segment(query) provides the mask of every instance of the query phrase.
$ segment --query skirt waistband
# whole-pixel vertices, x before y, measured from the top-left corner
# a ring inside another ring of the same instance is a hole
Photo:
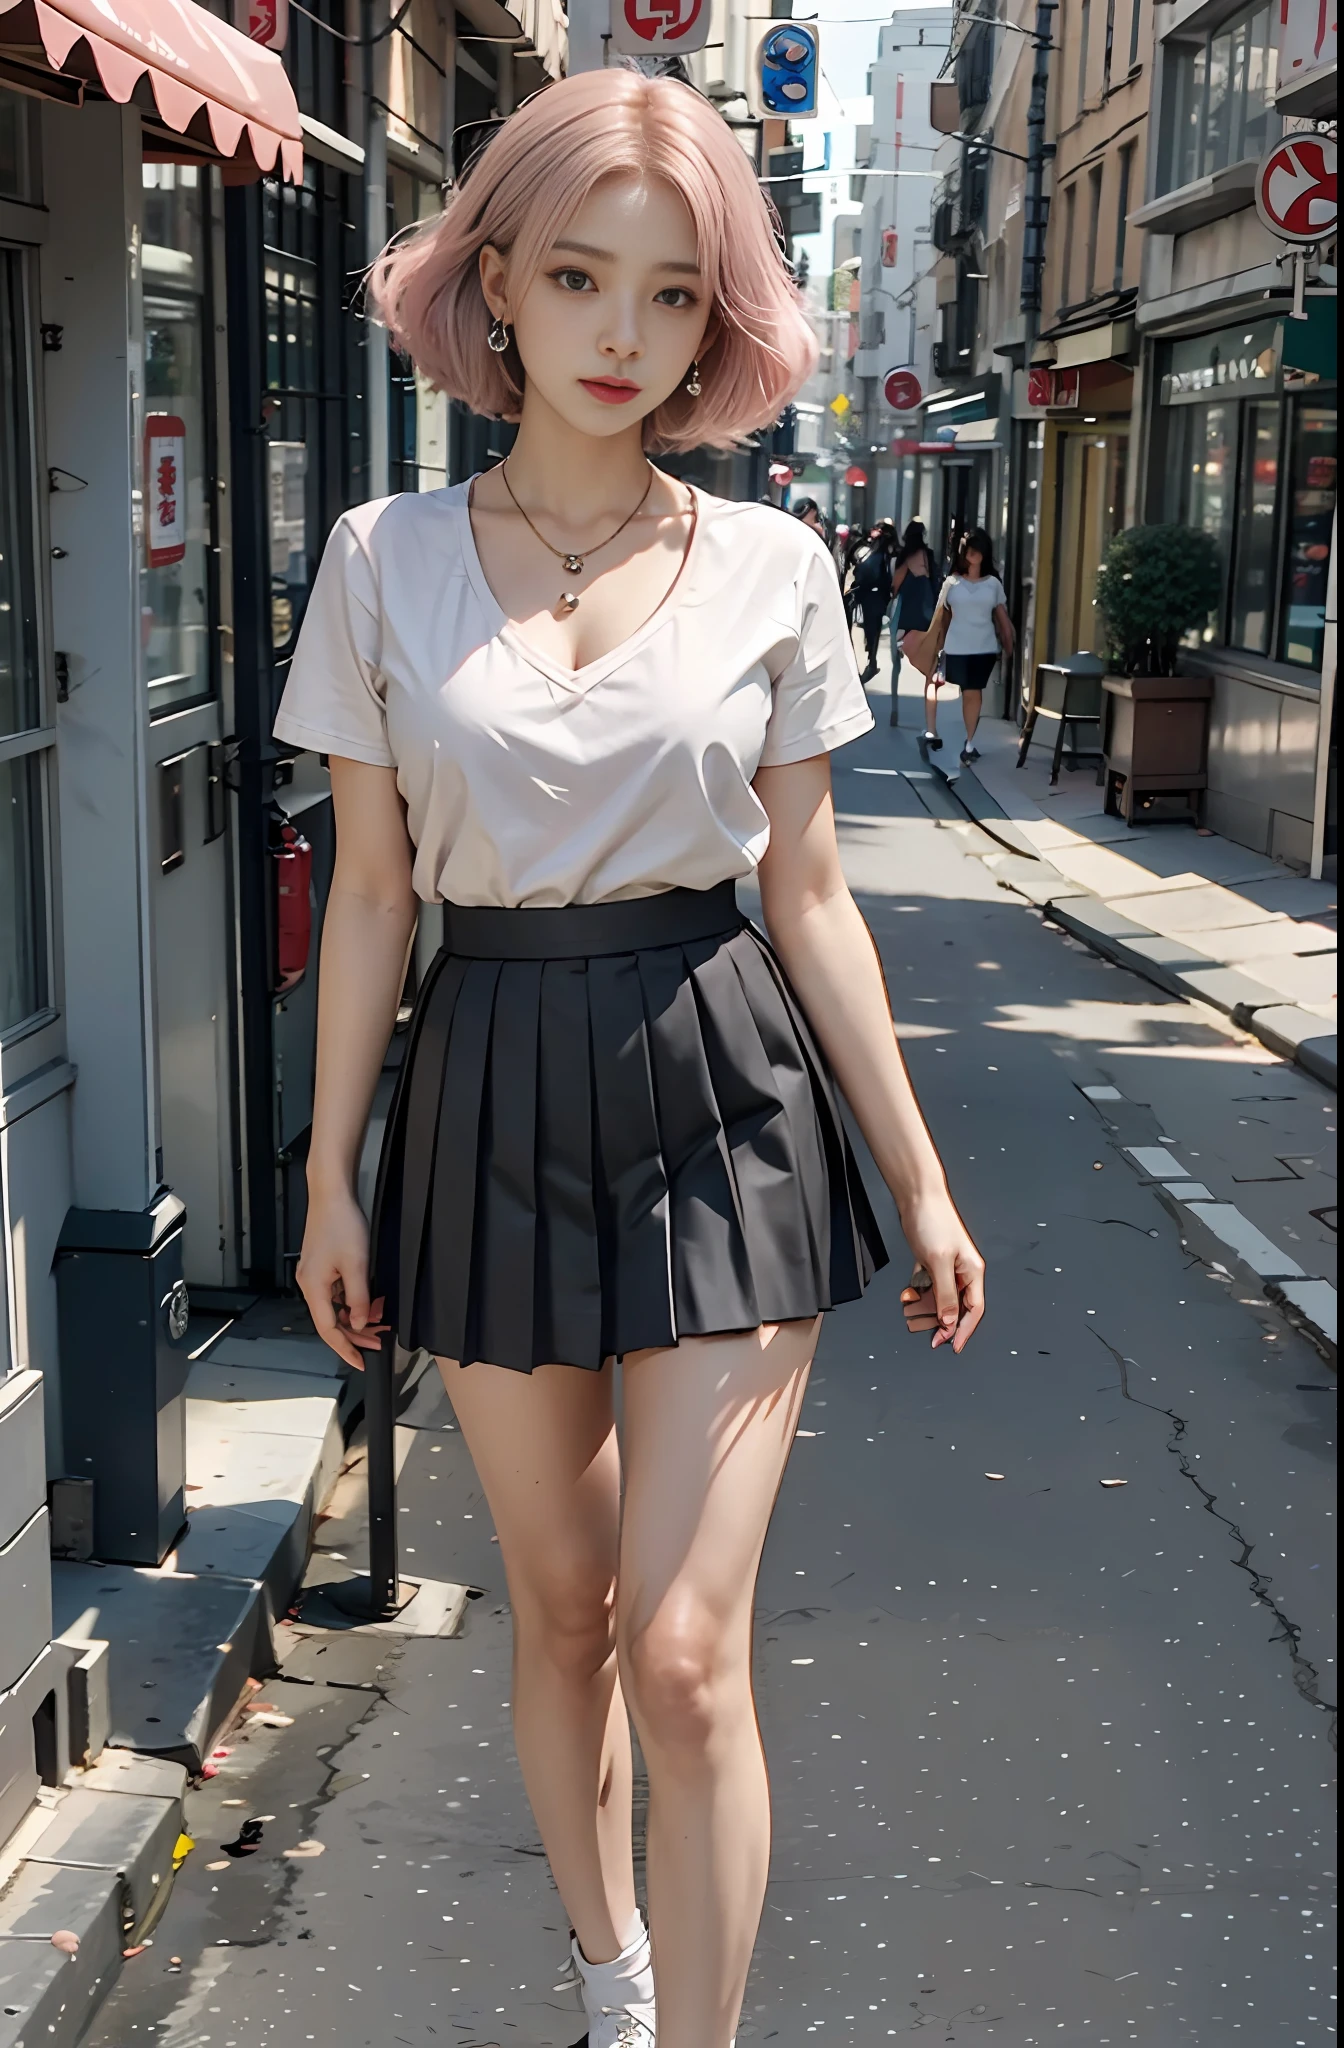
[[[499,960],[540,960],[613,955],[710,938],[741,928],[746,921],[737,904],[734,882],[726,881],[704,891],[676,887],[647,897],[605,903],[545,908],[445,905],[443,953],[460,957]]]

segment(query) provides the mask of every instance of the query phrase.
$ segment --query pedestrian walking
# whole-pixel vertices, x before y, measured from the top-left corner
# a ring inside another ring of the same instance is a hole
[[[816,500],[809,497],[800,500],[790,508],[803,525],[816,534],[825,547],[839,577],[842,573],[839,557],[835,551],[826,520]]]
[[[828,541],[826,521],[816,500],[810,497],[804,497],[793,504],[789,508],[800,521],[829,545]]]
[[[882,524],[871,528],[864,545],[855,554],[852,576],[852,583],[863,632],[866,661],[860,680],[865,684],[877,676],[880,639],[890,601],[891,567],[891,551]]]
[[[889,634],[892,650],[892,690],[890,723],[898,724],[900,666],[903,659],[917,651],[918,637],[928,630],[935,614],[937,570],[922,521],[915,519],[908,522],[893,560],[892,581],[893,606]]]
[[[956,1210],[901,1059],[874,949],[841,875],[829,794],[829,752],[871,726],[833,571],[819,538],[761,506],[717,500],[651,466],[646,450],[732,445],[774,420],[810,371],[816,351],[750,164],[715,111],[680,83],[612,69],[552,84],[503,125],[435,223],[386,253],[373,275],[374,304],[420,372],[477,412],[519,423],[508,460],[466,484],[374,502],[342,516],[325,552],[275,729],[330,756],[338,849],[324,928],[307,1224],[298,1277],[319,1333],[353,1367],[389,1334],[435,1354],[498,1530],[515,1632],[514,1731],[529,1798],[573,1930],[571,1956],[593,2047],[713,2048],[732,2042],[763,1904],[770,1836],[768,1785],[751,1683],[754,1582],[824,1310],[858,1296],[886,1257],[839,1114],[842,1090],[898,1204],[903,1230],[932,1287],[903,1293],[907,1325],[960,1352],[981,1317],[983,1265]],[[420,985],[383,1148],[371,1227],[353,1194],[356,1166],[420,899],[444,902],[444,945]],[[630,1716],[647,1762],[650,1937],[635,1901]],[[757,873],[769,943],[737,911],[734,884]],[[623,1360],[623,1441],[613,1421],[614,1360]]]
[[[980,758],[974,740],[982,709],[984,692],[998,659],[1011,656],[1015,633],[1008,613],[1006,592],[995,567],[990,537],[979,527],[963,536],[951,573],[942,587],[933,621],[913,658],[925,674],[926,744],[934,751],[943,746],[937,731],[938,689],[942,680],[961,691],[965,736],[960,758],[967,764]]]

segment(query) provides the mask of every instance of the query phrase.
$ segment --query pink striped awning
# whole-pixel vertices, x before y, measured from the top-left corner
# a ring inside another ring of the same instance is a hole
[[[96,77],[111,100],[125,104],[145,79],[163,123],[179,134],[191,134],[224,159],[250,161],[262,172],[277,172],[297,182],[302,176],[302,144],[297,101],[280,59],[191,0],[0,0],[0,50],[39,46],[52,70],[76,77]]]

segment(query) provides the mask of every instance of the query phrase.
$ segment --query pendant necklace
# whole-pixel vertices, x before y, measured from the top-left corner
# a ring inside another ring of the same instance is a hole
[[[500,473],[509,497],[533,534],[550,553],[560,560],[563,568],[571,575],[582,575],[587,557],[611,544],[625,529],[644,507],[650,493],[655,472],[649,464],[647,485],[637,504],[616,529],[602,541],[583,551],[554,547],[539,530],[514,493],[507,472],[507,462],[500,463]],[[567,614],[576,610],[580,601],[578,594],[570,589],[561,593],[560,603]]]

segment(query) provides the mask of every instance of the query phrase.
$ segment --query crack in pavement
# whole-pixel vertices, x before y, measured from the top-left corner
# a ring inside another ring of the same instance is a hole
[[[1279,1624],[1280,1632],[1269,1640],[1287,1642],[1295,1686],[1307,1703],[1330,1716],[1329,1737],[1332,1748],[1337,1748],[1337,1706],[1319,1696],[1320,1671],[1301,1651],[1302,1627],[1291,1620],[1270,1592],[1272,1580],[1250,1562],[1255,1545],[1244,1534],[1238,1524],[1216,1507],[1217,1497],[1194,1471],[1183,1445],[1189,1423],[1173,1409],[1144,1399],[1130,1390],[1128,1368],[1133,1363],[1092,1324],[1089,1331],[1111,1356],[1118,1370],[1120,1390],[1124,1399],[1166,1417],[1173,1427],[1165,1449],[1176,1457],[1180,1471],[1201,1496],[1205,1510],[1228,1529],[1234,1540],[1242,1546],[1241,1555],[1233,1559],[1234,1565],[1249,1577],[1255,1598],[1269,1609]]]

